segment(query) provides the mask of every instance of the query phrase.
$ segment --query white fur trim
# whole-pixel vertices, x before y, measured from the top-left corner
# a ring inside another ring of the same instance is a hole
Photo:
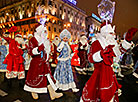
[[[63,40],[57,48],[57,51],[60,52],[61,52],[64,46],[65,42]]]
[[[54,90],[57,90],[57,88],[54,83],[50,76],[50,74],[47,74],[47,78],[50,84]]]
[[[85,50],[89,50],[88,49],[89,44],[87,42],[87,47],[86,45]]]
[[[131,47],[132,44],[128,42],[125,40],[123,40],[122,43],[122,47],[127,50]]]
[[[33,54],[36,55],[40,54],[40,52],[38,52],[38,47],[35,47],[32,51]]]
[[[98,52],[94,53],[93,57],[92,55],[94,61],[97,62],[99,62],[103,60],[101,57],[100,52],[99,50]]]
[[[18,79],[24,79],[25,77],[25,72],[23,71],[19,72],[15,71],[8,71],[7,69],[6,74],[7,79],[14,78],[16,78],[18,75]]]
[[[46,87],[42,88],[34,88],[30,87],[25,84],[24,89],[26,91],[38,93],[47,93],[47,88]]]
[[[137,78],[138,78],[138,74],[134,72],[133,75],[134,76]]]
[[[108,102],[114,102],[114,97],[116,96],[113,96],[111,100]]]
[[[83,46],[81,46],[80,49],[83,49]]]
[[[56,79],[56,84],[57,88],[58,88],[64,91],[71,89],[77,88],[76,87],[76,86],[75,82],[74,82],[67,84],[60,84]]]
[[[27,38],[32,37],[34,36],[32,34],[28,34]]]
[[[83,102],[82,97],[80,98],[80,102]]]

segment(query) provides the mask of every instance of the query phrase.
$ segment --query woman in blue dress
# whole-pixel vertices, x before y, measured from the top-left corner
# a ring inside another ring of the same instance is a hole
[[[77,92],[80,90],[76,88],[76,85],[74,81],[72,69],[71,64],[70,53],[71,55],[71,50],[69,45],[68,42],[71,37],[71,36],[70,32],[66,29],[65,29],[61,32],[60,36],[61,42],[57,48],[57,51],[61,53],[60,54],[57,59],[58,59],[58,63],[54,73],[54,77],[56,80],[56,86],[61,90],[65,91],[71,89],[72,89],[73,92]]]
[[[3,64],[3,62],[5,58],[7,53],[7,49],[5,45],[1,43],[5,42],[4,41],[4,39],[3,39],[1,40],[0,41],[0,72],[6,72],[6,69],[7,65],[5,64]]]

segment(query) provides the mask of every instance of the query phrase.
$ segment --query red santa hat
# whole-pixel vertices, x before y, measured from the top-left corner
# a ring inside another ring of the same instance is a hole
[[[16,34],[15,32],[15,37],[22,37],[22,34],[18,32]]]

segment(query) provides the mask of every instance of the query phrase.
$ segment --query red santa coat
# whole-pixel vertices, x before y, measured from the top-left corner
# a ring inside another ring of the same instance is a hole
[[[57,50],[57,46],[54,42],[52,48],[53,46],[53,51],[52,55],[53,53],[52,58],[52,62],[53,64],[57,64],[57,52],[58,54]]]
[[[94,64],[95,69],[91,77],[86,84],[83,90],[82,94],[82,98],[84,102],[99,102],[97,101],[104,102],[109,102],[115,94],[115,99],[113,100],[116,100],[118,102],[118,95],[117,91],[120,87],[121,89],[121,85],[118,84],[116,77],[113,71],[111,66],[106,65],[103,61],[99,62],[96,63],[93,58],[93,55],[97,52],[103,49],[101,45],[97,39],[94,43],[93,41],[90,51],[90,53],[88,55],[88,59],[91,63],[95,63]],[[98,56],[97,57],[98,59]]]
[[[71,65],[76,66],[80,66],[80,59],[78,55],[78,44],[73,44],[72,43],[71,48],[73,52],[73,55],[71,61]]]
[[[21,45],[16,41],[15,40],[8,37],[4,37],[4,38],[9,44],[9,53],[6,57],[3,63],[6,64],[7,64],[7,68],[6,77],[9,78],[14,78],[18,76],[19,79],[21,79],[25,77],[24,70],[24,63],[23,65],[24,58],[22,57],[23,53],[22,49],[18,47]]]
[[[87,52],[88,44],[83,45],[80,41],[78,44],[79,45],[78,50],[78,55],[80,59],[80,67],[82,68],[86,68],[87,66],[88,61],[87,56]]]
[[[55,81],[51,74],[51,70],[50,67],[49,62],[46,62],[47,54],[46,54],[44,50],[43,52],[43,58],[41,58],[41,53],[39,53],[37,52],[38,44],[38,42],[34,36],[29,42],[28,52],[32,57],[32,58],[29,69],[28,71],[26,80],[24,90],[32,92],[41,93],[47,93],[47,78],[46,76],[49,72],[50,76],[54,82],[55,82]],[[33,53],[33,50],[36,52],[37,53],[39,54],[35,54]],[[34,49],[36,49],[35,51]]]

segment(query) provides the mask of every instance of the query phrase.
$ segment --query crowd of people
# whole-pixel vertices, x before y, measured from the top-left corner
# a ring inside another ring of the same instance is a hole
[[[71,34],[66,28],[61,32],[59,36],[55,36],[54,40],[50,42],[47,36],[48,32],[46,26],[38,24],[36,27],[34,34],[28,34],[27,38],[23,38],[21,34],[17,32],[17,27],[15,26],[11,27],[7,32],[2,32],[2,28],[0,34],[0,72],[6,72],[5,77],[7,78],[9,87],[12,87],[11,79],[18,77],[21,86],[23,86],[24,90],[30,92],[34,99],[39,99],[39,93],[45,93],[49,92],[51,100],[64,96],[62,92],[58,93],[56,90],[66,91],[70,89],[74,92],[78,92],[80,88],[77,88],[76,83],[74,79],[72,67],[75,67],[76,71],[80,74],[86,75],[86,71],[93,71],[92,75],[85,85],[83,89],[82,94],[80,98],[80,102],[93,102],[91,101],[99,102],[97,101],[106,102],[112,102],[119,101],[118,96],[121,92],[121,85],[117,82],[116,76],[125,77],[121,73],[121,67],[127,67],[132,69],[132,74],[138,78],[138,73],[137,75],[138,69],[138,42],[132,44],[132,38],[138,30],[135,28],[130,28],[125,34],[124,38],[120,40],[115,33],[115,28],[110,24],[103,23],[101,26],[100,32],[96,34],[92,37],[86,36],[86,32],[82,31],[78,38],[70,40],[71,38]],[[14,33],[15,37],[14,39],[10,38],[9,35],[10,33]],[[51,72],[51,67],[55,67],[54,72]]]

